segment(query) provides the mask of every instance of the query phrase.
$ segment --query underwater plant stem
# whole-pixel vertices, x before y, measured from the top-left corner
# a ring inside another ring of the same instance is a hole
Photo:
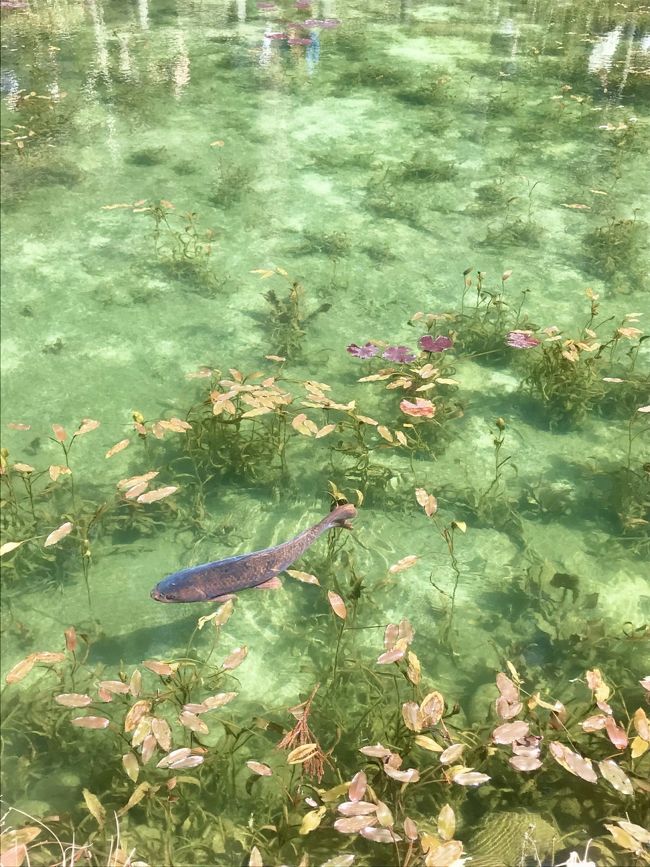
[[[338,629],[338,634],[332,670],[331,683],[330,688],[333,688],[336,682],[338,671],[338,664],[339,654],[343,633],[345,629],[345,621],[341,621],[337,623]]]

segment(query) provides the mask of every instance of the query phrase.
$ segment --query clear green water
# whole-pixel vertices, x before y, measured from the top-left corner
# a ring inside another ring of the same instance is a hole
[[[352,499],[364,487],[365,500],[346,548],[353,573],[369,588],[356,615],[360,629],[344,653],[373,666],[387,622],[409,617],[426,681],[460,706],[459,728],[475,723],[477,700],[510,658],[534,690],[560,691],[594,665],[634,684],[647,673],[650,587],[647,576],[647,492],[632,533],[617,512],[622,466],[631,465],[643,483],[643,417],[589,412],[578,426],[557,430],[518,390],[522,359],[451,353],[463,416],[449,421],[431,453],[375,452],[381,473],[366,485],[334,451],[331,439],[292,438],[283,471],[199,473],[183,455],[182,434],[133,445],[107,462],[104,452],[132,431],[132,410],[149,420],[180,415],[206,397],[205,381],[185,378],[201,366],[276,374],[279,365],[264,358],[281,350],[264,291],[286,292],[280,276],[264,279],[252,271],[280,267],[304,285],[306,312],[330,305],[305,323],[301,350],[281,369],[289,388],[304,378],[329,383],[335,398],[396,429],[399,412],[380,389],[355,385],[368,368],[344,350],[372,339],[414,347],[423,331],[407,324],[413,313],[460,310],[465,269],[485,271],[491,291],[503,288],[515,310],[521,301],[531,323],[572,334],[589,320],[585,289],[591,286],[614,324],[631,312],[647,316],[650,113],[648,8],[634,3],[329,3],[261,9],[250,3],[36,3],[2,12],[3,441],[10,457],[42,469],[63,459],[50,431],[54,422],[72,432],[84,416],[102,423],[75,445],[71,458],[79,498],[96,505],[112,500],[118,480],[153,468],[181,490],[163,506],[149,506],[156,525],[99,525],[91,534],[90,607],[78,558],[64,542],[50,560],[11,553],[3,580],[3,674],[29,652],[61,649],[63,629],[73,624],[93,637],[90,659],[113,677],[152,656],[167,660],[183,652],[197,617],[211,607],[162,606],[148,598],[153,583],[177,568],[281,542],[326,513],[330,479]],[[219,640],[222,653],[246,643],[250,656],[238,672],[242,698],[230,717],[240,724],[259,713],[281,715],[327,675],[337,635],[323,590],[286,579],[282,592],[246,592]],[[6,801],[41,815],[79,811],[82,787],[98,788],[89,744],[102,733],[84,733],[81,770],[70,748],[57,755],[50,744],[18,762],[9,742]],[[191,264],[170,261],[169,235],[156,244],[148,203],[172,202],[170,222],[195,211],[200,240],[212,249]],[[495,418],[506,418],[504,483],[509,517],[472,508],[493,477]],[[460,575],[450,620],[454,574],[444,541],[414,501],[416,486],[437,494],[442,525],[465,520],[467,534],[454,533]],[[236,823],[272,821],[273,807],[246,792],[244,775],[226,814]],[[144,813],[132,812],[123,821],[151,865],[166,860]],[[327,561],[322,540],[300,565],[350,591],[346,561]],[[621,814],[602,793],[583,815],[553,809],[564,834],[603,816]],[[466,831],[504,802],[477,789],[465,810]],[[67,485],[37,533],[44,535],[70,516]],[[411,570],[386,577],[388,566],[411,553],[421,557]],[[578,576],[577,594],[549,584],[555,572]],[[382,863],[370,844],[361,844],[357,863]],[[308,18],[336,19],[336,26],[291,27]],[[235,845],[214,862],[235,865],[243,856]],[[264,36],[282,32],[311,41],[306,46]],[[207,863],[204,849],[191,860],[185,851],[173,863]],[[648,354],[642,342],[636,369],[648,372]],[[530,589],[544,587],[544,605]]]

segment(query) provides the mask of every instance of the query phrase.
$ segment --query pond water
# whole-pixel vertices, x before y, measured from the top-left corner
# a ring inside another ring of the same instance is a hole
[[[3,659],[5,726],[6,805],[48,822],[30,848],[31,863],[55,863],[45,839],[88,841],[94,863],[124,864],[133,847],[149,865],[240,864],[322,864],[461,864],[451,833],[435,820],[446,802],[456,811],[456,835],[476,865],[556,863],[594,837],[597,864],[649,863],[643,840],[610,823],[623,818],[643,827],[650,769],[641,707],[650,663],[648,372],[647,318],[650,113],[650,9],[636,2],[299,2],[293,3],[2,0],[2,294],[3,534],[3,553]],[[243,592],[228,623],[193,633],[197,619],[218,607],[156,604],[150,588],[173,570],[274,545],[314,523],[344,497],[359,506],[353,529],[319,540],[293,568],[319,577],[319,586],[284,577],[282,590]],[[129,678],[142,671],[152,703],[173,726],[173,747],[207,748],[205,762],[168,790],[169,771],[144,760],[121,723],[130,698],[97,701],[97,681]],[[322,791],[350,779],[365,764],[377,798],[388,802],[401,839],[407,814],[425,836],[408,843],[337,831],[334,798],[322,801]],[[322,783],[299,773],[274,746],[318,682],[311,720],[329,760]],[[516,716],[545,737],[541,770],[512,770],[507,746],[490,744],[491,729]],[[233,689],[238,701],[205,717],[210,733],[178,723],[178,711],[191,697]],[[442,748],[463,742],[469,752],[455,763],[490,775],[481,785],[456,783],[437,753],[413,741],[421,729]],[[357,749],[380,740],[423,776],[403,789]],[[91,712],[111,719],[110,732],[77,730],[53,695],[92,692]],[[600,762],[615,761],[627,784],[601,768],[597,783],[546,750],[553,739]],[[386,625],[407,618],[415,631],[410,657],[379,665]],[[436,689],[446,700],[444,720],[410,725],[400,708]],[[528,700],[509,717],[494,709],[497,672],[507,672]],[[22,681],[13,668],[32,653],[64,651],[64,630],[75,626],[64,660],[43,660]],[[249,654],[234,674],[203,664],[245,644]],[[181,662],[155,685],[143,659]],[[531,821],[538,822],[537,855],[521,848]],[[270,763],[274,777],[254,777],[244,761]],[[348,619],[336,617],[327,592],[341,594]],[[108,854],[116,809],[123,841]],[[83,789],[97,797],[110,818],[99,820]],[[590,709],[603,720],[595,730],[580,728]],[[12,809],[7,827],[34,824]],[[547,847],[541,828],[557,835]]]

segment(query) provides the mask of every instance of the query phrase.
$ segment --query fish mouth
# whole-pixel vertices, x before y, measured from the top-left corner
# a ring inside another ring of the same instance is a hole
[[[150,593],[151,598],[156,601],[160,602],[167,603],[172,601],[162,593],[155,587]]]

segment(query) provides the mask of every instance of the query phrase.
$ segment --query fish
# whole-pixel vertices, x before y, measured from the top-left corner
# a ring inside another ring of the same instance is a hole
[[[223,596],[263,584],[279,574],[297,560],[322,534],[335,527],[351,528],[350,521],[356,517],[357,511],[353,504],[346,503],[338,506],[319,522],[287,542],[261,550],[183,569],[164,578],[151,591],[151,598],[158,602],[173,603],[207,602]]]

